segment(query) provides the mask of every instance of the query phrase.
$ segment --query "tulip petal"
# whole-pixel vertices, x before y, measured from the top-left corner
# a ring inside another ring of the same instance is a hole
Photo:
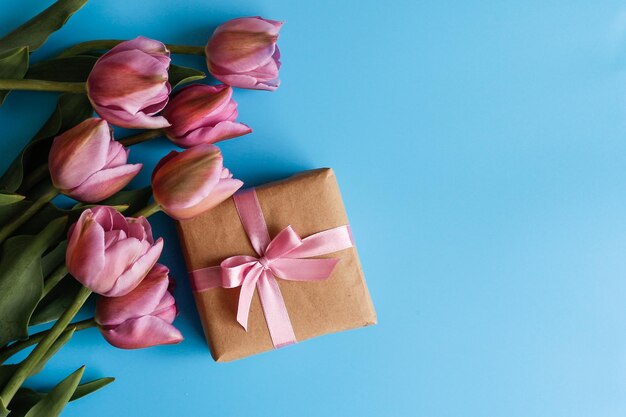
[[[259,63],[265,63],[271,58],[275,51],[275,44],[278,36],[265,33],[221,32],[213,35],[207,46],[207,55],[209,60],[215,65],[226,68],[230,71],[239,73],[249,71],[259,66]]]
[[[223,74],[211,72],[215,78],[222,82],[239,88],[250,89],[273,91],[279,87],[280,83],[278,79],[259,82],[255,77],[243,74]]]
[[[182,341],[183,337],[179,330],[172,325],[157,317],[151,316],[145,316],[143,317],[129,320],[111,329],[101,329],[102,334],[107,341],[114,346],[124,349],[135,349],[168,344],[175,344]]]
[[[129,153],[128,149],[124,148],[121,143],[114,141],[110,141],[109,148],[107,158],[105,165],[106,168],[111,168],[125,164],[126,164],[128,157]]]
[[[158,317],[167,322],[172,323],[175,319],[178,312],[174,296],[170,293],[166,292],[163,297],[161,301],[155,310],[152,314],[153,316]]]
[[[61,135],[56,137],[52,145],[49,155],[49,163],[52,180],[55,186],[63,191],[76,187],[92,174],[105,166],[109,145],[112,139],[110,130],[106,121],[96,118],[89,118]]]
[[[141,238],[144,239],[151,244],[154,243],[152,231],[151,226],[147,219],[144,216],[136,218],[127,218],[128,225],[130,226],[134,224],[140,225],[143,230],[143,233],[137,234],[130,234],[134,237],[140,238],[139,236],[146,236]]]
[[[173,141],[180,147],[187,148],[203,143],[208,143],[210,144],[244,135],[252,132],[251,128],[245,124],[227,121],[219,122],[215,127],[208,127],[196,129],[183,137]]]
[[[97,276],[104,267],[105,262],[104,251],[104,237],[105,233],[102,227],[94,220],[92,211],[88,209],[81,214],[79,219],[71,230],[68,239],[68,245],[66,253],[66,263],[68,271],[71,274],[81,283],[94,291],[100,288],[100,283],[90,278]],[[108,284],[104,282],[104,287]]]
[[[221,179],[208,196],[195,205],[188,207],[179,207],[169,208],[163,207],[163,209],[167,214],[176,219],[181,220],[192,218],[215,207],[227,199],[243,186],[243,182],[237,179],[228,178],[226,179]]]
[[[160,129],[170,126],[170,123],[162,116],[151,116],[143,112],[139,112],[133,115],[130,114],[123,110],[102,106],[100,106],[92,101],[95,111],[103,118],[116,125],[116,126],[133,129]],[[161,103],[163,108],[167,104],[167,100],[165,100]]]
[[[214,86],[195,84],[184,88],[177,93],[164,110],[163,115],[172,125],[167,131],[168,135],[176,137],[181,136],[199,127],[211,125],[223,120],[221,116],[224,109],[228,107],[231,101],[232,93],[232,88],[226,85]]]
[[[142,164],[129,164],[101,170],[95,173],[77,187],[65,193],[69,196],[83,202],[97,202],[109,197],[116,193],[126,186],[137,174],[142,169]]]
[[[215,145],[201,144],[180,153],[169,154],[165,163],[157,165],[153,174],[152,182],[154,198],[168,214],[168,209],[173,210],[194,206],[209,196],[219,180],[223,165],[223,159],[220,151]]]
[[[104,55],[110,55],[119,52],[135,50],[139,50],[149,54],[157,58],[159,57],[168,58],[168,60],[163,62],[169,65],[169,59],[170,53],[165,44],[156,40],[140,36],[134,39],[122,42],[114,47]]]
[[[151,248],[143,255],[134,261],[127,264],[130,265],[119,277],[111,289],[102,295],[112,297],[117,297],[127,294],[138,286],[142,280],[150,271],[157,261],[163,249],[163,239],[159,238]]]
[[[127,320],[140,317],[151,314],[160,308],[161,303],[168,293],[169,280],[167,268],[157,264],[141,283],[133,290],[127,294],[119,297],[109,298],[104,297],[98,300],[95,319],[100,325],[109,326],[114,326],[122,323]]]
[[[129,50],[101,57],[94,66],[87,80],[87,87],[89,96],[97,99],[97,104],[101,106],[114,106],[133,114],[137,113],[145,104],[147,100],[154,99],[155,96],[162,95],[163,88],[168,79],[167,67],[162,64],[159,60],[148,54],[138,50]]]

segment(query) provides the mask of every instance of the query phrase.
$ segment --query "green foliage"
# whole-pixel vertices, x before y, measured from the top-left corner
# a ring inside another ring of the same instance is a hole
[[[28,47],[22,46],[0,53],[0,79],[22,79],[27,72],[29,65],[29,54]],[[4,90],[0,92],[0,104],[1,106],[10,91]]]
[[[35,406],[46,394],[26,388],[21,388],[16,395],[11,403],[11,417],[24,417],[33,406]],[[78,385],[69,401],[73,401],[90,394],[100,389],[114,381],[114,378],[106,377]]]
[[[0,39],[0,51],[6,51],[10,49],[27,46],[31,52],[41,47],[52,33],[61,28],[74,13],[84,6],[87,0],[58,0],[45,10]]]
[[[18,236],[10,238],[4,243],[0,260],[0,347],[12,340],[26,338],[28,334],[28,322],[42,295],[43,281],[41,262],[41,256],[50,247],[50,242],[59,239],[65,229],[66,219],[62,218],[54,221],[38,234],[34,236]]]
[[[69,401],[74,393],[82,377],[84,371],[84,367],[81,367],[57,385],[53,390],[48,393],[40,400],[26,413],[25,417],[54,417],[59,416],[65,406]]]

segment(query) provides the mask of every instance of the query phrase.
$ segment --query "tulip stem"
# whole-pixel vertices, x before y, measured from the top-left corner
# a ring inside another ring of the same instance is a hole
[[[56,57],[59,58],[63,58],[81,54],[86,52],[102,50],[108,50],[116,46],[124,40],[91,40],[93,41],[88,41],[77,44],[65,50]],[[175,44],[165,44],[172,54],[197,55],[204,56],[204,46],[177,45]]]
[[[2,363],[20,351],[24,349],[40,342],[45,336],[49,334],[50,330],[46,330],[30,335],[27,339],[16,342],[6,347],[0,351],[0,364]],[[83,330],[98,326],[93,317],[85,320],[69,324],[63,333]]]
[[[43,290],[42,298],[46,296],[68,273],[66,265],[62,264],[49,275],[45,280]]]
[[[50,201],[59,194],[58,190],[50,185],[49,190],[32,203],[31,206],[22,212],[9,223],[5,224],[0,230],[0,243],[4,242],[8,238],[21,226],[25,223]]]
[[[147,218],[148,217],[160,211],[161,211],[161,207],[158,203],[154,202],[141,209],[132,216],[134,217],[138,217],[142,216]]]
[[[159,129],[155,129],[153,130],[147,130],[147,131],[132,135],[119,139],[118,142],[125,146],[130,146],[150,140],[159,137],[163,135],[163,130]]]
[[[66,92],[71,93],[86,93],[86,84],[81,82],[65,82],[41,80],[29,79],[0,79],[0,90],[18,90],[41,91]]]
[[[0,399],[3,403],[4,407],[7,407],[20,387],[50,348],[66,329],[70,322],[79,311],[92,292],[87,287],[81,287],[72,304],[59,318],[53,326],[41,340],[35,348],[21,364],[0,392]]]

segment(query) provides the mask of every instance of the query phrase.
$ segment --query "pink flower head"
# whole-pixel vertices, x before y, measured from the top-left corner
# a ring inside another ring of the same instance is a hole
[[[115,125],[127,128],[135,128],[156,129],[169,126],[168,120],[161,116],[153,116],[166,106],[171,87],[168,81],[168,70],[170,63],[170,56],[169,51],[164,44],[158,41],[142,37],[138,37],[132,40],[120,43],[98,59],[87,80],[87,89],[89,98],[96,112],[103,118]]]
[[[100,201],[113,195],[129,183],[142,168],[142,164],[126,164],[129,151],[113,139],[112,131],[105,120],[94,118],[90,118],[77,125],[54,139],[49,155],[49,169],[53,185],[63,193],[77,200],[84,202],[95,202]]]
[[[145,217],[133,218],[125,217],[112,207],[104,206],[96,206],[83,212],[77,222],[72,225],[68,234],[68,245],[66,253],[66,264],[69,273],[85,286],[94,292],[109,297],[117,297],[127,294],[137,286],[157,262],[163,247],[163,242],[161,238],[154,242],[150,225]]]
[[[228,21],[218,27],[206,45],[207,66],[213,76],[224,83],[239,88],[268,90],[272,91],[278,88],[279,84],[280,52],[276,43],[283,22],[264,19],[260,17],[244,17]]]
[[[172,325],[177,313],[176,301],[170,291],[170,280],[168,276],[168,268],[160,264],[156,264],[141,283],[137,287],[127,294],[119,297],[111,298],[103,297],[99,299],[97,303],[95,319],[104,337],[111,345],[124,349],[135,349],[168,344],[175,344],[182,341],[183,337],[179,330]]]
[[[173,151],[162,159],[155,168],[152,178],[152,184],[154,199],[168,215],[179,220],[191,218],[216,206],[234,194],[243,184],[240,180],[234,179],[230,171],[223,166],[223,157],[218,147],[208,144],[201,144],[181,152]]]
[[[171,123],[170,127],[164,129],[167,137],[180,147],[188,148],[203,143],[213,143],[243,135],[252,132],[249,127],[235,121],[238,115],[237,104],[232,98],[232,88],[223,84],[218,86],[199,84],[193,84],[182,89],[174,96],[163,112],[163,116]]]

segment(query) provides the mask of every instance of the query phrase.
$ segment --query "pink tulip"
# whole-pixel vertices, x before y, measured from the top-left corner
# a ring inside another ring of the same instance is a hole
[[[278,78],[280,64],[280,53],[276,43],[279,35],[279,31],[283,23],[258,17],[245,17],[231,20],[219,26],[209,40],[206,46],[207,66],[213,76],[224,83],[240,88],[269,90],[273,91],[278,88],[280,82]]]
[[[71,226],[68,235],[68,246],[66,252],[66,265],[69,273],[85,286],[94,292],[109,297],[117,297],[127,294],[137,286],[157,262],[163,247],[163,242],[161,238],[154,242],[150,225],[144,217],[134,218],[125,217],[112,207],[98,206],[84,211],[76,223]]]
[[[238,115],[237,104],[232,98],[232,88],[223,84],[215,86],[211,85],[195,84],[181,89],[172,99],[163,112],[163,116],[171,123],[170,127],[164,129],[167,137],[180,147],[188,148],[203,143],[213,143],[243,135],[251,132],[250,128],[244,124],[235,122]]]
[[[116,193],[129,183],[142,168],[142,164],[127,164],[128,151],[119,143],[113,140],[113,134],[106,121],[91,117],[54,139],[49,155],[49,169],[53,185],[63,193],[77,200],[84,202],[98,202]]]
[[[87,80],[87,89],[89,98],[96,112],[102,117],[111,123],[121,127],[132,128],[159,129],[170,125],[163,116],[153,116],[166,106],[171,87],[168,81],[168,70],[170,63],[169,51],[164,44],[158,41],[142,37],[138,37],[132,40],[120,43],[98,59]]]
[[[208,144],[202,144],[181,152],[173,151],[167,155],[157,164],[152,177],[152,184],[154,199],[168,215],[179,220],[191,218],[214,207],[228,198],[238,190],[243,184],[240,180],[234,179],[228,169],[223,167],[223,158],[220,151],[216,146]]]
[[[111,345],[124,349],[133,349],[144,348],[158,345],[175,344],[182,341],[183,337],[179,330],[172,325],[177,313],[177,309],[174,298],[169,289],[170,285],[169,272],[168,268],[157,263],[145,278],[134,290],[123,296],[112,298],[103,297],[98,300],[96,310],[95,319],[104,337]]]

